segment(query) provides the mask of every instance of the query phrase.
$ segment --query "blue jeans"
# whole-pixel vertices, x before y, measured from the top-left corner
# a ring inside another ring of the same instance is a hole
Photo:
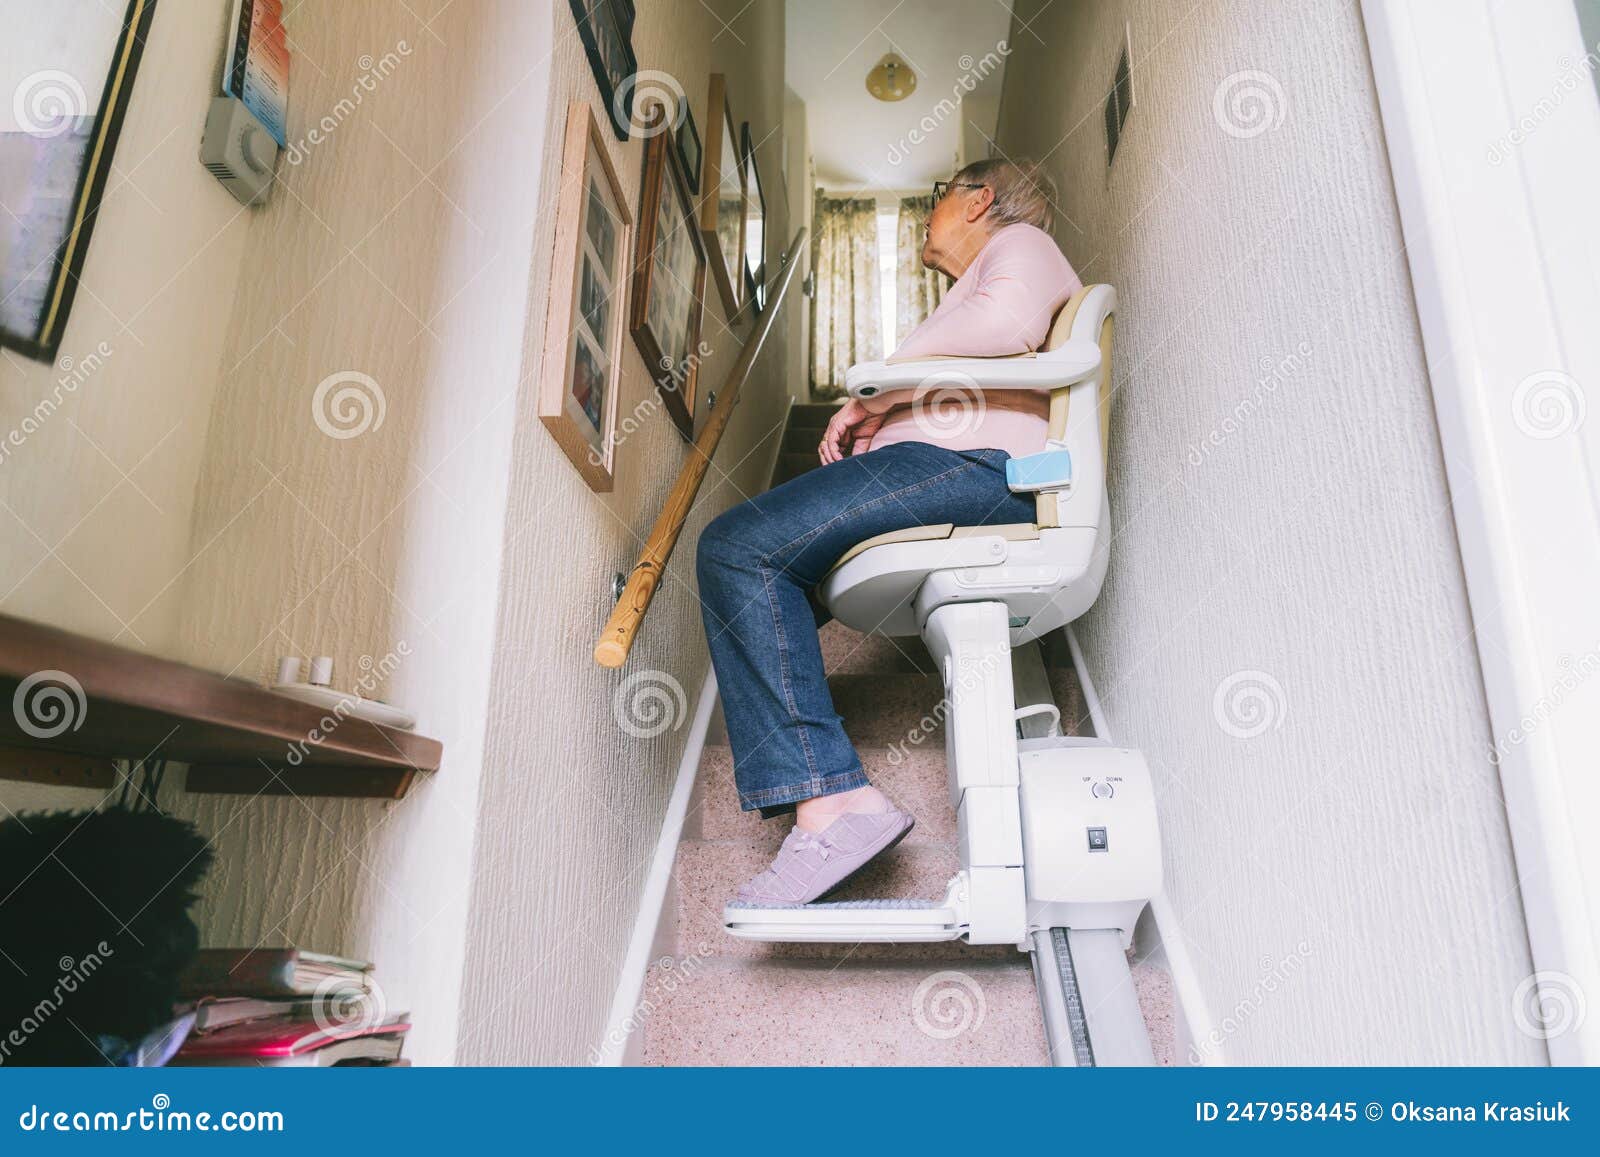
[[[862,787],[869,783],[829,693],[817,629],[831,617],[814,596],[814,588],[843,554],[863,540],[889,531],[947,522],[966,526],[1034,521],[1034,497],[1009,491],[1005,479],[1006,450],[952,450],[924,442],[901,442],[820,467],[727,510],[710,523],[698,541],[697,570],[702,614],[725,716],[741,808],[769,816],[790,810],[800,800]]]

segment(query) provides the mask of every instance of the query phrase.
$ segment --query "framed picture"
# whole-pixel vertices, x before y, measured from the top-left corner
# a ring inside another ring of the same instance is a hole
[[[743,231],[743,270],[747,300],[753,302],[753,313],[759,313],[764,309],[766,300],[765,227],[765,202],[749,122],[744,122],[741,128],[740,159],[745,171],[744,183],[746,192]]]
[[[682,120],[677,130],[676,145],[682,171],[688,183],[691,193],[697,195],[700,191],[700,178],[702,159],[702,146],[691,108],[686,98],[679,98],[682,111]]]
[[[708,122],[703,152],[700,188],[700,231],[708,253],[711,270],[729,320],[734,318],[743,303],[744,170],[739,158],[733,120],[723,74],[711,74],[707,108]]]
[[[677,152],[666,132],[650,137],[646,147],[630,327],[675,425],[686,439],[694,438],[700,334],[708,257],[696,220],[695,205]]]
[[[52,362],[62,339],[154,10],[156,0],[128,0],[127,4],[29,4],[25,15],[13,14],[6,48],[0,51],[0,90],[5,93],[4,115],[0,115],[0,344],[31,358]]]
[[[631,252],[632,224],[624,194],[608,155],[605,138],[587,100],[577,100],[569,108],[557,205],[557,224],[538,398],[539,417],[593,491],[606,492],[612,490],[627,255]]]
[[[619,140],[628,140],[633,116],[632,106],[635,86],[630,80],[637,71],[637,62],[630,42],[634,15],[633,5],[628,0],[568,0],[592,71],[606,108],[610,111],[612,127]]]

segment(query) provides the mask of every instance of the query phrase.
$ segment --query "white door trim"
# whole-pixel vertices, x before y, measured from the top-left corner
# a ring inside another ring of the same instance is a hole
[[[1535,972],[1507,1001],[1523,1030],[1546,1037],[1552,1063],[1600,1064],[1600,694],[1600,278],[1600,104],[1572,0],[1363,0],[1363,11],[1424,343]]]

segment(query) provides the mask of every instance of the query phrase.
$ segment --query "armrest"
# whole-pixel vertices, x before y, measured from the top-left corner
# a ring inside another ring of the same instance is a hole
[[[918,359],[893,362],[877,361],[853,365],[846,371],[845,388],[851,397],[869,398],[892,390],[957,386],[986,389],[1051,389],[1074,384],[1096,375],[1102,357],[1097,343],[1074,338],[1052,351],[996,358],[960,357]]]

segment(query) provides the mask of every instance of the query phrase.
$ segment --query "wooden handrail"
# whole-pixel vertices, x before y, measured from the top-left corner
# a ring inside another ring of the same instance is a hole
[[[690,459],[686,462],[653,527],[640,556],[594,650],[595,661],[605,668],[618,668],[625,661],[676,544],[742,388],[785,301],[787,291],[798,265],[806,228],[798,229],[786,254],[766,308],[719,391],[705,425],[695,441]]]

